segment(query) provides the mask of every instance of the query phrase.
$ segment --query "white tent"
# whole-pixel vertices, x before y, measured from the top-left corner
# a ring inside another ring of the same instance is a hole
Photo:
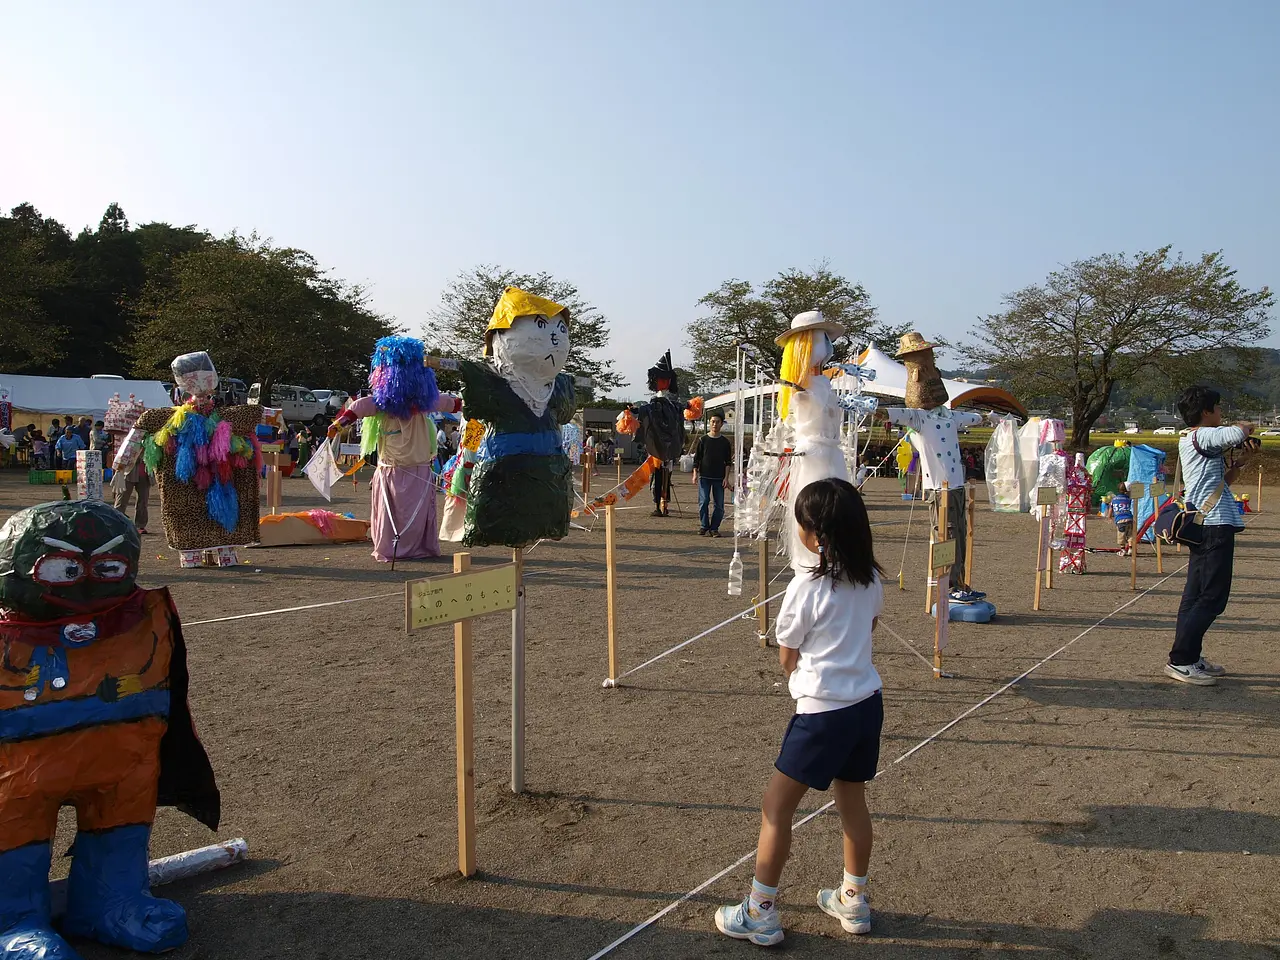
[[[52,416],[89,416],[98,419],[105,414],[108,401],[117,392],[126,400],[131,393],[149,408],[171,406],[169,395],[163,384],[157,381],[28,376],[0,373],[0,399],[8,399],[15,409],[16,419],[22,419],[22,414]]]

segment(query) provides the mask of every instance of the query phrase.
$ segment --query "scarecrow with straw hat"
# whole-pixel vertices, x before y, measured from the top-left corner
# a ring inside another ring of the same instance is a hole
[[[956,561],[952,567],[950,600],[954,603],[972,603],[984,598],[985,594],[972,590],[965,580],[966,538],[967,527],[965,474],[958,441],[958,428],[983,423],[984,417],[978,413],[952,411],[947,405],[949,397],[934,357],[935,346],[914,330],[902,336],[896,357],[902,361],[908,373],[905,395],[906,407],[884,409],[891,423],[908,428],[910,440],[918,455],[923,487],[930,497],[932,522],[935,529],[941,529],[940,515],[944,516],[956,546]],[[943,482],[947,484],[945,506],[941,503]]]
[[[778,401],[778,417],[787,421],[793,439],[787,488],[787,507],[784,523],[791,566],[797,573],[818,566],[821,559],[804,545],[795,521],[795,504],[800,491],[814,481],[836,478],[849,481],[848,468],[840,441],[843,411],[822,368],[834,356],[834,342],[845,335],[845,328],[815,310],[801,313],[794,318],[789,328],[775,339],[783,349],[779,375],[783,382]]]

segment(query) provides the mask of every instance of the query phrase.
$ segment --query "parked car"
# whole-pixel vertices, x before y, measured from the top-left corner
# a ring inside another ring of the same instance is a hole
[[[319,400],[310,389],[296,385],[276,384],[272,388],[271,401],[267,406],[281,409],[286,422],[307,422],[320,429],[326,428],[330,422],[326,401]],[[255,383],[249,388],[248,402],[252,404],[261,404],[261,384]]]
[[[1153,431],[1154,435],[1161,436],[1173,436],[1177,434],[1177,432],[1175,428],[1171,426],[1159,427]]]
[[[1140,429],[1136,426],[1127,428],[1122,432],[1126,435],[1137,435],[1141,433]]]
[[[1259,433],[1259,436],[1264,437],[1280,437],[1280,429],[1267,429]]]
[[[316,398],[325,402],[330,415],[336,417],[345,407],[350,399],[350,395],[344,391],[323,389],[312,391]]]

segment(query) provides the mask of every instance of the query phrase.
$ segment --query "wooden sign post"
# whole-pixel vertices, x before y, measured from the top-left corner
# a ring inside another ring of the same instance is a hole
[[[280,468],[290,462],[288,454],[280,451],[279,445],[264,445],[263,452],[263,462],[267,469],[266,478],[266,501],[271,515],[275,515],[282,508],[283,500],[283,475]],[[276,446],[276,450],[269,450],[267,446]]]
[[[511,732],[512,741],[511,772],[511,788],[513,793],[524,793],[525,695],[525,602],[523,580],[523,548],[516,548],[512,550],[516,582],[516,600],[512,612],[512,709]]]
[[[938,594],[935,623],[934,673],[937,678],[948,677],[943,671],[941,655],[949,640],[949,611],[950,573],[956,559],[956,541],[950,538],[949,522],[944,521],[945,539],[930,544],[930,576],[937,576]]]
[[[1053,558],[1050,524],[1050,513],[1052,505],[1058,501],[1060,495],[1057,487],[1041,487],[1036,489],[1036,508],[1040,512],[1036,564],[1036,579],[1033,604],[1033,611],[1041,610],[1041,596],[1042,584],[1051,589],[1051,573]]]
[[[758,622],[758,639],[760,648],[766,648],[768,644],[767,636],[769,629],[769,606],[768,602],[769,590],[769,544],[768,537],[759,539],[759,589],[758,602],[755,608],[755,612]]]
[[[471,619],[486,614],[517,609],[519,585],[517,563],[505,564],[473,572],[470,568],[470,553],[454,554],[454,574],[408,581],[405,585],[405,632],[448,623],[454,623],[455,723],[459,870],[465,878],[476,873],[473,660]]]
[[[617,668],[616,615],[616,593],[617,579],[616,560],[615,505],[610,503],[606,505],[606,590],[607,618],[608,686],[616,686]]]
[[[1263,479],[1263,469],[1260,463],[1258,471],[1258,481],[1256,501],[1251,508],[1253,512],[1261,514],[1261,503]]]

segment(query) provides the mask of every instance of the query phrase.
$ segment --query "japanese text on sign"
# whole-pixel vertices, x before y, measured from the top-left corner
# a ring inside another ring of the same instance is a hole
[[[956,540],[951,540],[934,542],[930,546],[930,568],[935,569],[952,566],[956,560]]]
[[[515,564],[504,564],[491,568],[406,582],[406,612],[408,630],[415,630],[515,608],[518,594],[516,570]]]

